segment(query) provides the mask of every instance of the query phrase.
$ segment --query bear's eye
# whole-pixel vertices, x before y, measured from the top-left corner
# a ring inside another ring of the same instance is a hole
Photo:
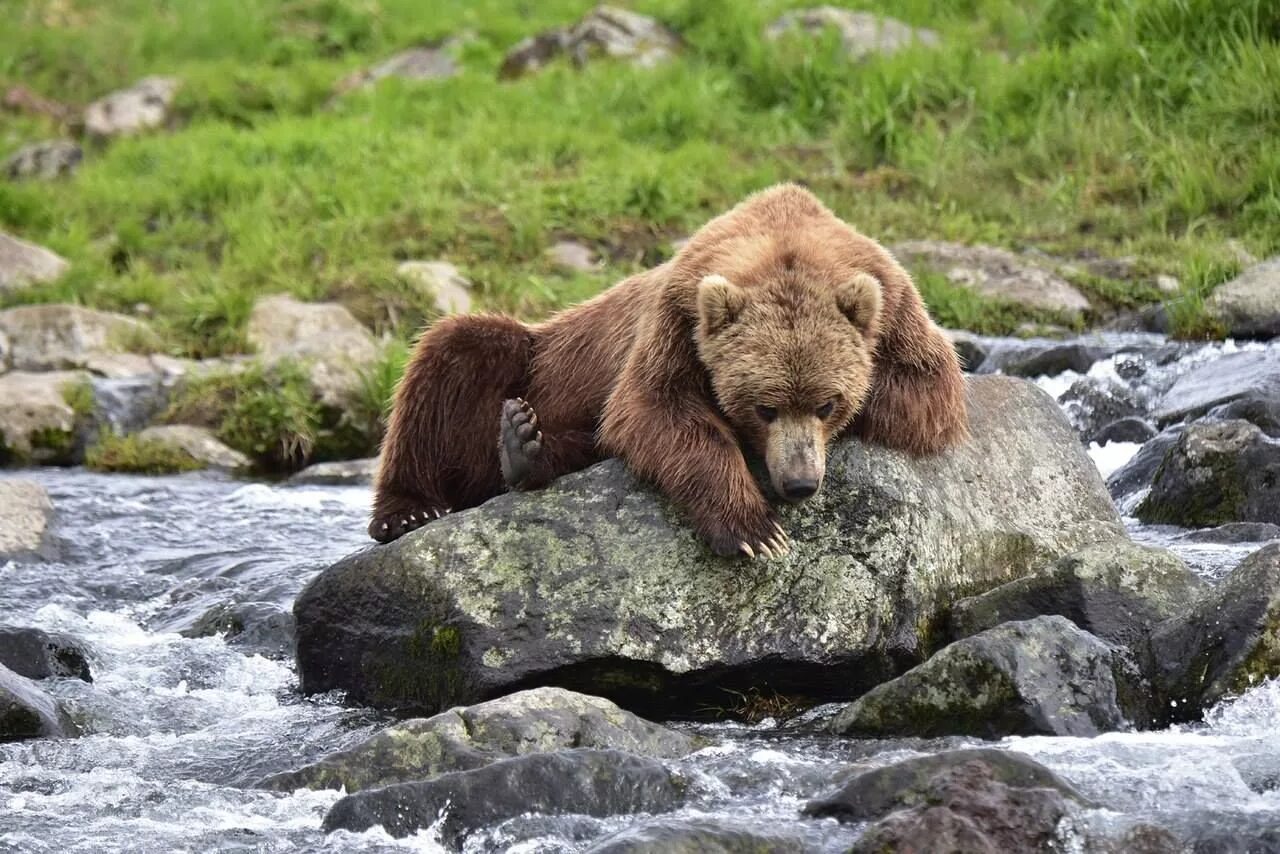
[[[767,423],[773,422],[777,417],[777,411],[775,407],[761,406],[756,406],[756,413],[761,420]]]
[[[825,403],[816,411],[819,418],[824,420],[831,416],[835,407],[835,400],[833,399]]]

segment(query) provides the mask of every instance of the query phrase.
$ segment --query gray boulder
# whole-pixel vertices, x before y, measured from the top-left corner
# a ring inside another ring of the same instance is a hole
[[[72,389],[87,387],[88,376],[81,372],[28,373],[22,370],[0,375],[0,400],[6,404],[0,407],[0,464],[18,463],[69,464],[76,461],[81,451],[78,431],[85,413],[79,413],[70,401],[75,399]]]
[[[1122,541],[1092,545],[1063,558],[1036,573],[1008,583],[983,594],[958,601],[951,611],[951,636],[959,640],[1010,621],[1028,620],[1043,615],[1060,615],[1099,638],[1137,651],[1154,625],[1187,609],[1208,587],[1171,551]]]
[[[67,261],[51,251],[0,231],[0,294],[16,291],[28,285],[52,281],[60,277],[70,267]]]
[[[1162,425],[1201,416],[1216,407],[1243,398],[1280,399],[1280,348],[1273,347],[1265,350],[1250,350],[1231,354],[1199,365],[1178,378],[1154,406],[1152,416]]]
[[[465,314],[472,308],[471,283],[461,273],[455,265],[445,261],[405,261],[398,266],[396,274],[421,291],[425,291],[433,300],[436,308],[442,315]]]
[[[265,602],[222,603],[209,609],[190,626],[179,631],[185,637],[207,637],[222,635],[227,644],[251,654],[258,654],[268,658],[284,658],[292,655],[294,634],[294,622],[292,614],[279,606]]]
[[[768,39],[777,39],[791,32],[801,32],[816,36],[829,29],[838,32],[845,52],[851,59],[858,60],[875,55],[887,56],[914,45],[936,47],[941,43],[937,32],[924,28],[914,28],[894,18],[829,6],[819,6],[785,13],[766,28],[765,34]]]
[[[0,665],[0,743],[40,738],[60,738],[76,734],[76,728],[58,702],[41,690],[30,680]]]
[[[37,628],[0,626],[0,664],[18,675],[29,679],[38,680],[55,677],[70,677],[92,682],[88,650],[79,640],[64,634],[46,632]]]
[[[137,373],[151,372],[152,368],[146,357],[130,351],[154,347],[158,342],[153,331],[141,321],[122,315],[69,304],[44,304],[18,307],[0,311],[0,330],[9,338],[13,367],[18,371],[50,371],[85,368],[96,373],[118,375],[119,357],[132,358],[140,363]]]
[[[928,634],[959,592],[983,592],[1091,543],[1121,536],[1117,515],[1092,463],[1049,396],[1025,381],[985,376],[969,381],[972,439],[946,454],[920,460],[851,440],[832,446],[824,490],[804,505],[778,508],[795,544],[789,556],[766,562],[716,558],[697,538],[680,512],[634,480],[615,459],[563,478],[544,491],[500,496],[479,508],[451,515],[389,544],[353,554],[317,577],[297,599],[299,673],[304,693],[344,689],[356,703],[437,711],[529,685],[551,684],[603,694],[625,706],[655,714],[687,713],[722,701],[724,690],[769,684],[775,691],[815,700],[849,698],[925,657]]]
[[[1189,425],[1167,451],[1154,476],[1150,491],[1134,513],[1143,522],[1173,524],[1188,527],[1206,527],[1232,522],[1280,523],[1280,441],[1266,436],[1257,426],[1244,421],[1200,422]]]
[[[1148,440],[1126,464],[1111,474],[1107,482],[1110,493],[1118,501],[1129,499],[1150,486],[1166,455],[1177,443],[1180,436],[1185,428],[1180,425],[1167,429]]]
[[[1089,436],[1086,441],[1095,442],[1101,445],[1112,443],[1123,443],[1144,444],[1158,435],[1155,429],[1142,418],[1134,416],[1121,418],[1105,423]]]
[[[968,288],[985,297],[1002,299],[1033,309],[1056,312],[1068,316],[1078,316],[1091,308],[1087,298],[1049,266],[1031,258],[990,246],[969,246],[932,240],[907,241],[893,247],[893,252],[912,270],[922,269],[944,273],[952,283]]]
[[[378,733],[361,744],[294,771],[275,775],[262,782],[266,788],[289,791],[299,788],[344,788],[350,792],[401,782],[426,779],[450,772],[473,769],[515,756],[575,748],[614,749],[657,758],[679,758],[697,749],[699,742],[688,735],[645,721],[604,699],[555,688],[535,688],[472,706],[452,709],[430,718],[406,721]]]
[[[92,136],[103,137],[128,136],[163,126],[168,120],[172,104],[181,83],[177,78],[156,76],[142,79],[130,87],[110,94],[90,104],[84,111],[84,123],[86,132]]]
[[[559,56],[567,55],[580,67],[596,55],[624,60],[642,67],[652,67],[672,57],[681,47],[680,37],[655,19],[621,8],[600,4],[573,26],[549,30],[522,40],[507,53],[499,71],[499,78],[512,79],[537,71]]]
[[[1151,635],[1152,679],[1157,683],[1159,707],[1171,722],[1198,719],[1202,711],[1227,696],[1238,695],[1267,679],[1280,676],[1280,544],[1271,544],[1250,555],[1206,596],[1183,613],[1160,624]]]
[[[835,733],[868,737],[970,735],[990,738],[1034,734],[1089,736],[1129,727],[1121,705],[1121,695],[1133,697],[1131,687],[1139,681],[1122,651],[1083,631],[1061,616],[1046,616],[1019,622],[1009,622],[946,646],[930,659],[897,678],[877,686],[840,712],[831,724]]]
[[[338,95],[360,88],[366,87],[386,78],[396,78],[409,81],[443,80],[455,76],[460,70],[454,56],[455,41],[447,40],[436,44],[420,46],[398,53],[369,68],[357,72],[344,78],[335,87]]]
[[[251,468],[252,462],[247,456],[223,443],[207,428],[193,425],[173,424],[148,427],[136,434],[139,441],[160,446],[184,454],[195,462],[209,468],[237,471]]]
[[[422,782],[401,783],[355,793],[337,801],[323,822],[325,831],[343,829],[360,832],[380,824],[392,837],[403,837],[434,825],[444,843],[458,851],[469,832],[530,812],[546,815],[570,814],[600,817],[638,813],[663,813],[683,804],[689,783],[656,760],[611,750],[574,749],[549,753],[538,753],[500,761],[477,769],[450,773]]]
[[[601,266],[597,253],[590,247],[578,241],[572,240],[561,240],[548,247],[545,253],[550,262],[557,268],[564,271],[585,273],[599,271]]]
[[[960,359],[963,370],[967,372],[977,372],[987,357],[989,345],[979,336],[964,330],[943,329],[944,332],[950,340]]]
[[[308,466],[290,477],[288,483],[296,485],[357,485],[371,483],[376,474],[379,463],[379,457],[319,463]]]
[[[1271,396],[1255,393],[1249,393],[1210,410],[1206,418],[1210,420],[1245,420],[1257,426],[1267,435],[1273,438],[1280,438],[1280,394]]]
[[[1234,280],[1218,286],[1205,302],[1206,310],[1224,324],[1230,336],[1248,338],[1272,338],[1280,335],[1280,255],[1249,267]]]
[[[9,560],[33,556],[49,557],[55,550],[50,531],[55,512],[47,493],[41,485],[32,481],[5,478],[0,480],[0,563]]]
[[[1101,380],[1085,376],[1071,385],[1059,398],[1065,412],[1085,443],[1100,442],[1099,436],[1105,428],[1121,419],[1137,416],[1143,412],[1143,408],[1136,394],[1128,386],[1113,380]],[[1148,432],[1154,433],[1153,428],[1147,427]]]
[[[1235,544],[1255,542],[1260,543],[1280,539],[1280,524],[1239,522],[1226,524],[1212,528],[1190,531],[1177,537],[1180,541],[1198,543],[1223,544]]]
[[[994,750],[960,750],[910,760],[860,774],[831,796],[809,803],[803,811],[811,817],[832,817],[843,822],[875,821],[853,847],[853,852],[917,851],[986,852],[1052,851],[1059,822],[1084,800],[1070,786],[1040,764],[1015,754]]]
[[[69,140],[49,140],[25,146],[7,158],[3,166],[3,172],[10,180],[31,179],[42,179],[47,180],[70,175],[83,159],[83,151],[77,143]]]

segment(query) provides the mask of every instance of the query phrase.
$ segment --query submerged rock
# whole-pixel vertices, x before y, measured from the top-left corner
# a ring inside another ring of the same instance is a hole
[[[855,844],[853,852],[1016,852],[1049,850],[1059,823],[1082,798],[1066,783],[1044,767],[1027,758],[997,750],[960,750],[905,761],[856,776],[834,795],[808,803],[803,812],[812,817],[833,817],[845,823],[878,819]]]
[[[15,673],[0,664],[0,743],[39,738],[60,738],[76,734],[76,728],[58,702],[38,688],[32,681]]]
[[[380,824],[392,837],[403,837],[434,825],[443,840],[457,850],[470,832],[530,812],[546,815],[571,814],[601,817],[637,813],[659,813],[669,811],[683,804],[688,783],[658,761],[612,750],[575,749],[548,753],[537,753],[496,762],[477,769],[445,774],[429,781],[394,784],[349,795],[336,803],[324,820],[324,830],[345,829],[360,832]]]
[[[68,262],[51,251],[0,231],[0,293],[16,291],[28,285],[52,281],[60,277],[69,267]]]
[[[508,52],[500,68],[499,78],[512,79],[537,71],[556,58],[566,54],[580,67],[596,55],[626,60],[641,67],[651,67],[669,59],[681,48],[680,37],[656,20],[629,10],[606,5],[596,7],[573,26],[549,30],[522,40]]]
[[[1230,336],[1240,338],[1269,338],[1280,336],[1280,255],[1246,269],[1238,278],[1217,287],[1204,303],[1207,312],[1224,324]]]
[[[1007,300],[1029,308],[1076,316],[1090,309],[1089,301],[1081,292],[1050,268],[1033,259],[991,246],[969,246],[933,240],[918,240],[897,244],[892,251],[913,271],[919,269],[932,270],[945,274],[951,282],[970,289],[985,297]]]
[[[344,788],[349,792],[401,782],[426,779],[444,773],[476,768],[514,756],[575,748],[614,749],[656,758],[677,758],[696,750],[698,742],[688,735],[645,721],[604,699],[555,688],[540,688],[520,692],[473,706],[452,709],[430,718],[403,722],[382,731],[361,744],[294,771],[273,775],[262,784],[269,789],[290,790],[301,788]]]
[[[1131,418],[1142,413],[1143,408],[1136,394],[1126,385],[1110,380],[1102,380],[1086,377],[1073,383],[1058,399],[1069,419],[1076,428],[1085,443],[1101,442],[1100,434],[1118,420]],[[1147,427],[1148,434],[1154,435],[1154,429]]]
[[[971,379],[969,397],[973,439],[946,454],[919,460],[851,440],[832,446],[824,490],[803,505],[778,508],[796,545],[782,559],[753,561],[716,558],[696,537],[681,513],[630,477],[616,459],[566,477],[541,492],[503,495],[474,510],[453,514],[385,546],[362,550],[319,575],[297,599],[299,670],[304,693],[344,689],[355,703],[436,711],[531,685],[550,684],[602,694],[634,710],[655,714],[691,713],[723,702],[724,690],[763,687],[813,700],[847,699],[924,658],[922,637],[960,592],[982,592],[1090,543],[1121,536],[1117,516],[1095,468],[1050,397],[1026,381],[989,377]]]
[[[957,602],[951,613],[951,637],[961,639],[1010,621],[1026,620],[1043,615],[1060,615],[1101,639],[1137,650],[1154,624],[1181,612],[1209,587],[1169,550],[1120,541],[1092,545],[1061,559],[1037,573],[1013,581],[980,595]]]
[[[84,111],[84,123],[86,132],[93,136],[103,137],[126,136],[161,127],[167,122],[174,98],[182,82],[175,78],[155,76],[144,78],[128,88],[114,92],[90,104]]]
[[[1033,734],[1089,736],[1129,727],[1119,699],[1137,678],[1120,650],[1083,631],[1061,616],[1047,616],[1019,622],[1010,622],[953,643],[903,675],[874,688],[845,709],[833,720],[832,729],[839,734],[873,737],[971,735],[989,738]]]
[[[0,626],[0,665],[25,678],[39,680],[54,677],[70,677],[92,682],[87,649],[81,642],[67,635],[47,632],[36,628],[24,627]]]
[[[1280,523],[1280,440],[1268,438],[1257,426],[1244,421],[1197,422],[1187,427],[1164,456],[1154,476],[1149,494],[1136,508],[1135,515],[1144,522],[1174,524],[1186,527],[1207,527],[1232,522],[1251,522]]]
[[[858,60],[875,55],[887,56],[914,45],[937,47],[940,43],[938,32],[924,28],[914,28],[894,18],[829,6],[819,6],[785,13],[766,28],[765,34],[768,39],[777,39],[790,32],[798,31],[818,36],[827,29],[835,30],[839,34],[843,48],[851,59]]]
[[[55,550],[49,534],[55,511],[47,493],[41,485],[32,481],[5,478],[0,480],[0,563],[9,560],[34,556],[49,557]]]
[[[1225,697],[1240,694],[1269,678],[1280,676],[1280,544],[1269,545],[1250,555],[1213,590],[1185,612],[1160,624],[1151,635],[1152,679],[1156,682],[1163,712],[1171,723],[1198,719],[1202,711]]]
[[[213,607],[180,633],[187,637],[209,637],[222,634],[228,645],[269,658],[282,658],[293,654],[294,620],[292,614],[277,605],[264,602],[222,603]]]
[[[804,840],[794,835],[787,835],[781,831],[766,834],[756,830],[749,830],[728,822],[722,823],[707,819],[658,819],[636,826],[632,826],[602,840],[586,850],[586,854],[790,854],[805,850]]]
[[[1212,528],[1191,531],[1178,537],[1180,541],[1199,543],[1224,544],[1236,544],[1252,542],[1263,542],[1280,539],[1280,524],[1239,522],[1226,524]]]

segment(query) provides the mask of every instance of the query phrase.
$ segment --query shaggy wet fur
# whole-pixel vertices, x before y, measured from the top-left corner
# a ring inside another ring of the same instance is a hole
[[[846,226],[805,189],[786,184],[755,195],[700,229],[676,257],[540,324],[528,325],[502,316],[472,315],[442,319],[422,336],[396,395],[379,474],[370,535],[387,542],[449,511],[475,506],[508,488],[504,467],[517,488],[532,489],[614,454],[686,509],[697,530],[718,554],[772,554],[786,543],[766,496],[747,468],[743,447],[774,458],[774,449],[799,445],[809,430],[820,455],[829,439],[847,433],[917,455],[940,451],[966,436],[963,378],[952,346],[930,319],[907,273],[879,244]],[[780,440],[775,420],[790,432]]]

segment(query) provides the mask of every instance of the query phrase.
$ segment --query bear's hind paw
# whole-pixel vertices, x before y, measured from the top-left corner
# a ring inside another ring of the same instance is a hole
[[[532,407],[522,398],[504,400],[500,417],[499,434],[499,452],[501,469],[505,483],[512,489],[527,489],[538,481],[538,470],[542,449],[543,436],[538,427],[538,418]]]
[[[380,543],[388,543],[432,521],[442,518],[450,512],[450,508],[432,507],[425,507],[412,510],[404,510],[376,515],[369,524],[368,531],[370,537]]]

